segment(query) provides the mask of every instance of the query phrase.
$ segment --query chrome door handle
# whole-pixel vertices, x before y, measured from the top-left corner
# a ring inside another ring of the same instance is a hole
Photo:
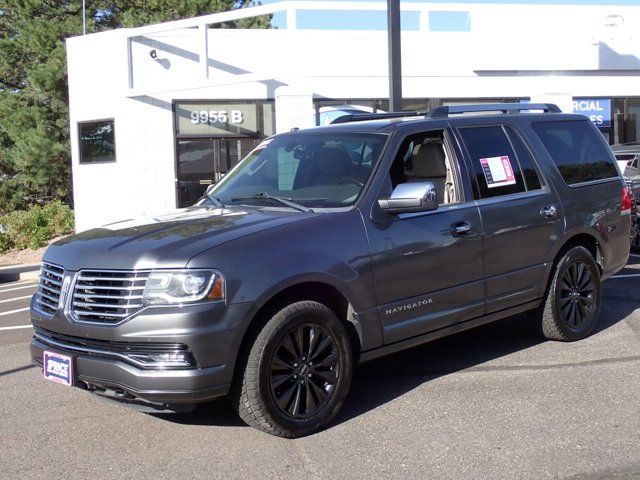
[[[544,206],[540,211],[540,215],[546,218],[555,218],[557,214],[557,207],[554,205]]]
[[[467,222],[458,222],[460,223],[453,224],[450,229],[451,233],[454,237],[458,237],[463,236],[467,234],[471,231],[471,224]]]

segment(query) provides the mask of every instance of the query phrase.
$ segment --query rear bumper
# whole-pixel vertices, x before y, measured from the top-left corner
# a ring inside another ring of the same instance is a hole
[[[238,349],[248,321],[249,304],[227,306],[223,304],[210,304],[171,309],[167,308],[143,310],[136,316],[119,325],[91,325],[76,323],[60,312],[48,319],[32,308],[31,316],[35,329],[30,348],[32,362],[42,368],[44,350],[74,357],[75,386],[121,402],[136,404],[147,404],[154,409],[166,410],[169,405],[188,405],[207,401],[227,394],[232,380]],[[138,364],[126,355],[127,345],[157,345],[172,342],[186,345],[196,364],[192,367],[164,368]]]

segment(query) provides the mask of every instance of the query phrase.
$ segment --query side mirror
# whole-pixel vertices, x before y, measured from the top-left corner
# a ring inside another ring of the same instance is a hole
[[[379,199],[378,203],[381,209],[387,213],[392,214],[432,211],[438,208],[436,188],[434,184],[430,182],[416,182],[414,183],[405,183],[397,185],[390,198],[383,199]]]

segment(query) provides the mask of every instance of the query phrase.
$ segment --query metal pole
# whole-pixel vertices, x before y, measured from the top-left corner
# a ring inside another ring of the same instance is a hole
[[[83,29],[83,35],[86,35],[86,9],[85,0],[82,0],[82,11]]]
[[[388,52],[389,78],[389,111],[394,112],[402,110],[402,86],[401,57],[401,36],[400,13],[400,0],[387,0]]]

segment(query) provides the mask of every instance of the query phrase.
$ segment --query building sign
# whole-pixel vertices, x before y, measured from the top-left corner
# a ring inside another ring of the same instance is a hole
[[[593,123],[598,127],[607,128],[611,126],[611,99],[577,98],[573,98],[573,113],[585,115],[590,118]]]
[[[259,130],[256,103],[249,104],[241,103],[232,104],[220,103],[177,103],[175,108],[177,134],[188,135],[206,135],[217,136],[230,135],[240,135],[255,136]]]

